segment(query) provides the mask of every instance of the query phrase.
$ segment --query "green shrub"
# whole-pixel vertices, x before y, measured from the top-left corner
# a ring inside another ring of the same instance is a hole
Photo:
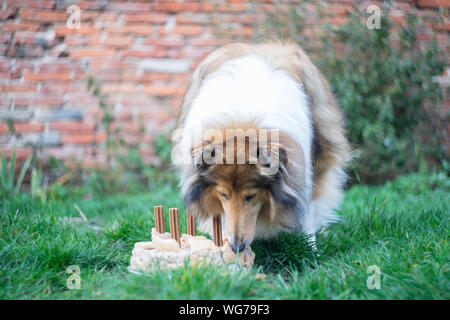
[[[388,178],[392,178],[399,174],[416,171],[430,163],[427,159],[439,164],[446,158],[443,142],[445,132],[436,109],[437,104],[442,98],[441,86],[432,78],[443,74],[446,60],[443,53],[434,40],[420,50],[416,32],[418,24],[417,17],[407,16],[406,26],[394,28],[389,20],[388,9],[381,15],[381,29],[367,29],[362,13],[352,13],[347,23],[333,31],[332,37],[325,39],[323,54],[320,58],[320,64],[329,81],[342,109],[346,112],[349,138],[356,147],[356,157],[355,168],[364,182],[380,182]],[[333,42],[339,44],[339,52]]]
[[[288,14],[271,13],[267,16],[265,29],[279,32],[280,38],[290,38],[308,51],[329,82],[333,92],[346,115],[348,136],[355,149],[354,173],[362,182],[381,182],[401,174],[426,169],[434,165],[446,168],[445,156],[447,140],[445,128],[448,120],[438,115],[437,106],[442,99],[442,90],[433,77],[442,75],[447,59],[435,40],[420,44],[417,38],[417,30],[421,23],[420,19],[411,15],[406,16],[406,23],[402,26],[394,26],[389,18],[390,6],[383,7],[380,29],[370,29],[365,25],[368,14],[355,8],[344,25],[322,27],[322,36],[318,45],[318,37],[306,37],[302,34],[304,21],[303,2]]]

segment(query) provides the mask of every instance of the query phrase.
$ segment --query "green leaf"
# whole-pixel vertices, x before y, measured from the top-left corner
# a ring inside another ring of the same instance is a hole
[[[12,191],[13,190],[14,182],[15,167],[16,159],[16,146],[14,146],[11,159],[10,162],[9,174],[8,179],[8,186],[10,187],[10,191]]]
[[[23,165],[20,172],[16,185],[14,192],[17,193],[18,193],[21,187],[23,179],[30,165],[33,158],[33,154],[30,154]]]

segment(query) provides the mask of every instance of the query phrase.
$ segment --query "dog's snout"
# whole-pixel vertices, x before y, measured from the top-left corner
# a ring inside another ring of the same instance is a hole
[[[245,250],[246,246],[246,244],[242,242],[240,242],[236,244],[232,243],[230,245],[231,248],[234,253],[241,252]]]

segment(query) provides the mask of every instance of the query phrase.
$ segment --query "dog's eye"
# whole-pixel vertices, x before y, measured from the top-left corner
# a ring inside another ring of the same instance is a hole
[[[222,193],[221,192],[221,196],[225,199],[228,200],[228,196],[226,194]]]
[[[245,200],[248,202],[249,202],[257,195],[254,194],[252,195],[250,195],[246,196]]]

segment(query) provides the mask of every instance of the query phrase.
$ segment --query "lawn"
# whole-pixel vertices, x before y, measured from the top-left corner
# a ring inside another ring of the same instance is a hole
[[[59,200],[42,203],[26,194],[0,199],[0,299],[288,299],[450,299],[449,274],[449,237],[450,179],[443,174],[426,176],[417,174],[403,177],[381,186],[367,186],[357,185],[346,191],[344,202],[340,210],[342,222],[331,227],[317,238],[318,254],[311,252],[304,237],[285,233],[271,241],[256,242],[252,246],[257,256],[255,267],[249,270],[231,273],[222,268],[204,267],[188,267],[174,271],[156,271],[147,275],[132,275],[127,269],[133,243],[148,240],[153,223],[152,206],[159,204],[182,208],[182,202],[176,190],[160,187],[151,192],[139,194],[120,194],[86,197],[82,190]],[[68,290],[66,283],[70,275],[65,269],[72,265],[80,266],[81,288]],[[374,265],[380,269],[380,289],[368,289],[367,278],[375,275],[367,267]],[[87,217],[88,223],[68,222],[65,217],[80,217],[73,204],[78,206]],[[184,210],[180,210],[180,219],[182,230],[186,228]],[[266,279],[258,280],[253,276],[259,272],[267,273]]]

